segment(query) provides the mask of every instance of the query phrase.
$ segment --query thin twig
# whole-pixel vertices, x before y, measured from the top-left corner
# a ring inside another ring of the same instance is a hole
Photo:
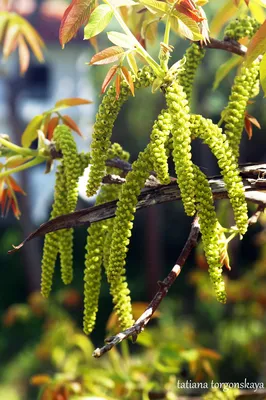
[[[257,223],[261,215],[264,211],[266,207],[266,205],[260,205],[262,204],[258,205],[256,212],[249,218],[248,223],[249,226],[253,225]]]
[[[93,356],[97,358],[102,356],[105,353],[112,349],[116,345],[121,342],[128,337],[132,336],[133,340],[136,341],[138,335],[142,332],[154,313],[157,309],[164,298],[167,295],[168,291],[179,275],[186,261],[192,250],[197,244],[199,233],[199,226],[198,217],[196,217],[193,222],[189,236],[182,251],[175,264],[171,271],[163,281],[159,282],[159,289],[145,311],[135,323],[133,326],[118,334],[114,336],[110,337],[105,340],[106,344],[102,348],[98,348],[93,352]]]

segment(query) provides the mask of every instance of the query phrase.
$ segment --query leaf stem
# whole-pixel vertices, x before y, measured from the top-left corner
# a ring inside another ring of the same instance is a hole
[[[46,158],[39,156],[32,159],[32,160],[26,163],[11,169],[6,169],[6,170],[1,172],[0,175],[0,179],[6,176],[8,176],[15,173],[20,172],[24,170],[32,167],[39,164],[43,163],[46,159]]]
[[[169,40],[170,36],[171,25],[170,16],[172,15],[168,14],[167,16],[163,44],[161,44],[161,49],[159,57],[161,62],[161,66],[166,73],[168,69],[168,64],[170,56]]]
[[[38,151],[27,148],[25,148],[18,146],[11,142],[5,139],[0,137],[0,144],[1,144],[5,147],[13,151],[18,154],[25,156],[34,156],[38,154]]]
[[[136,49],[138,52],[147,62],[150,65],[157,76],[163,78],[165,74],[164,73],[164,72],[160,66],[150,55],[143,47],[136,38],[130,30],[117,10],[115,6],[108,0],[104,0],[104,2],[110,6],[114,13],[114,16],[126,35],[131,38],[135,45]]]

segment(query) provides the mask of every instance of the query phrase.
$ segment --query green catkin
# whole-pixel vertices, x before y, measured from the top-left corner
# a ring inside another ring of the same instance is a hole
[[[87,239],[85,263],[84,282],[84,317],[83,321],[84,331],[86,334],[90,334],[94,328],[98,309],[98,303],[100,291],[101,277],[101,268],[105,251],[105,238],[112,226],[113,220],[107,220],[94,223],[88,228],[88,235]],[[107,185],[102,185],[102,188],[96,200],[97,205],[117,199],[121,189],[121,185]],[[117,157],[128,162],[129,154],[123,150],[119,144],[114,143],[108,152],[108,160]],[[117,169],[107,167],[107,173],[113,173],[120,174]]]
[[[78,181],[80,174],[80,159],[77,151],[77,147],[71,131],[68,127],[64,125],[60,125],[55,129],[54,136],[54,140],[56,144],[56,149],[62,151],[64,161],[66,178],[67,190],[67,196],[68,212],[73,212],[76,207],[78,196]]]
[[[192,44],[186,51],[184,58],[185,60],[185,64],[183,70],[179,73],[178,77],[180,85],[182,86],[187,98],[189,105],[191,105],[191,101],[193,84],[197,70],[205,54],[205,50],[196,44]]]
[[[192,134],[202,139],[210,148],[212,152],[217,159],[219,167],[220,168],[227,188],[228,194],[234,213],[236,224],[241,234],[245,233],[247,229],[248,219],[244,188],[239,172],[237,164],[233,155],[226,136],[219,127],[210,120],[205,118],[200,115],[191,115],[190,122],[191,120],[191,130]]]
[[[86,153],[82,152],[79,155],[80,171],[80,176],[82,176],[84,172],[84,171],[88,166],[90,164],[91,156],[90,158],[90,153]]]
[[[225,384],[224,386],[225,388],[220,390],[217,388],[213,388],[206,394],[202,396],[203,400],[235,400],[239,397],[240,393],[240,390],[237,388],[227,387],[229,386]]]
[[[254,96],[254,90],[257,90],[259,71],[259,61],[254,61],[250,67],[242,67],[239,74],[235,78],[228,104],[224,112],[225,133],[237,161],[239,157],[239,149],[242,133],[244,127],[245,113],[249,99]]]
[[[72,282],[73,278],[73,248],[74,228],[64,229],[60,231],[59,240],[60,263],[61,267],[61,277],[64,284],[68,284]],[[79,161],[80,169],[79,176],[82,176],[86,167],[87,167],[90,161],[90,153],[79,153]],[[73,209],[70,211],[68,206],[67,201],[65,201],[64,213],[67,213],[73,211]],[[65,199],[66,200],[66,196]]]
[[[225,38],[228,39],[233,39],[237,41],[238,41],[242,38],[246,37],[250,38],[256,33],[260,26],[261,25],[256,19],[249,16],[244,16],[246,17],[241,17],[230,22],[228,26],[226,28],[224,34],[225,32]]]
[[[105,174],[106,168],[105,163],[107,159],[107,153],[110,146],[110,140],[114,124],[122,106],[128,98],[130,94],[130,90],[126,82],[122,82],[119,99],[116,98],[116,90],[114,86],[111,86],[108,90],[103,99],[96,116],[96,120],[92,137],[91,150],[91,165],[88,182],[87,183],[87,196],[89,197],[94,195],[97,191]],[[150,86],[154,79],[154,75],[152,73],[150,68],[144,67],[138,74],[135,83],[135,88],[147,87]]]
[[[42,269],[41,286],[41,292],[44,297],[48,297],[51,290],[54,271],[56,261],[59,250],[59,241],[60,231],[56,231],[45,235],[41,269]],[[52,219],[64,213],[65,201],[67,194],[65,174],[64,167],[63,163],[58,166],[56,174],[56,180],[54,192],[54,200],[50,217]]]
[[[92,223],[88,230],[85,261],[84,284],[84,308],[83,329],[86,334],[90,334],[95,325],[96,317],[98,309],[98,303],[100,291],[101,277],[101,269],[103,258],[103,249],[106,227],[103,221]],[[102,204],[108,201],[105,188],[104,186],[96,198],[96,205]]]
[[[129,241],[133,224],[134,216],[139,195],[144,184],[149,175],[152,166],[150,162],[150,151],[148,146],[144,151],[139,154],[138,158],[132,165],[132,171],[129,172],[126,178],[126,182],[123,184],[117,205],[116,214],[113,227],[113,231],[108,265],[106,269],[108,281],[110,285],[110,291],[113,297],[114,307],[118,316],[121,328],[125,329],[132,325],[133,321],[130,297],[125,276],[125,260],[128,249]]]
[[[64,200],[64,205],[62,205],[63,213],[73,212],[75,210],[78,198],[78,181],[81,174],[81,165],[80,161],[81,159],[77,151],[77,147],[70,129],[64,125],[60,125],[55,130],[54,135],[54,139],[57,149],[62,151],[65,169],[66,182],[67,194]],[[58,238],[59,242],[61,273],[62,280],[65,284],[69,284],[73,278],[73,240],[74,230],[72,228],[61,230]]]
[[[191,151],[190,117],[188,104],[184,90],[177,80],[174,83],[166,88],[166,98],[168,109],[172,119],[173,153],[172,151],[177,178],[185,211],[189,216],[193,216],[195,212],[195,182]]]
[[[204,250],[209,267],[209,272],[216,296],[218,301],[225,303],[226,301],[225,285],[222,276],[222,271],[220,246],[219,242],[221,230],[221,226],[218,221],[213,201],[212,191],[211,190],[207,179],[197,166],[193,166],[197,184],[196,187],[196,196],[197,200],[196,207],[198,212],[199,218],[200,229],[202,236],[202,241]]]
[[[153,169],[155,172],[160,183],[163,184],[169,184],[170,180],[168,168],[168,158],[169,154],[167,154],[166,145],[167,141],[168,141],[172,126],[171,121],[171,115],[166,110],[162,110],[154,124],[151,134],[150,141],[150,147],[151,161],[153,165]]]

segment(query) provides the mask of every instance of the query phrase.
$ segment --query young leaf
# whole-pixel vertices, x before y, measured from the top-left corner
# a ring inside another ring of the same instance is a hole
[[[74,120],[69,116],[68,115],[64,115],[63,117],[62,115],[62,119],[65,125],[66,125],[72,130],[78,134],[79,136],[83,137],[83,136],[78,126]]]
[[[134,52],[131,52],[127,54],[127,61],[134,75],[136,76],[138,72],[138,68],[135,57],[133,53]]]
[[[19,16],[16,16],[16,18],[20,24],[20,30],[21,34],[23,34],[31,49],[33,53],[39,62],[44,62],[44,57],[41,49],[45,47],[44,43],[42,39],[36,30],[25,19]]]
[[[120,95],[121,85],[121,76],[119,73],[116,77],[115,85],[116,91],[116,99],[118,100]]]
[[[9,20],[10,16],[10,13],[8,12],[3,11],[1,12],[0,13],[0,43],[3,39],[6,31],[7,24]]]
[[[30,53],[27,45],[22,35],[20,34],[18,38],[18,44],[19,56],[20,70],[20,74],[23,75],[24,75],[28,68],[30,63]]]
[[[24,195],[27,194],[24,191],[12,176],[8,176],[8,178],[6,178],[6,183],[7,183],[9,187],[11,187],[13,191],[20,193]]]
[[[121,68],[121,72],[123,77],[128,85],[132,94],[132,96],[135,96],[134,89],[134,84],[131,76],[128,70],[125,66],[122,66]]]
[[[116,73],[118,69],[118,66],[114,65],[116,66],[112,66],[107,73],[103,82],[101,90],[101,93],[105,93],[106,90],[109,84]]]
[[[94,55],[91,60],[89,64],[90,65],[104,65],[118,61],[125,53],[124,49],[122,47],[116,46],[112,46]]]
[[[56,108],[60,107],[64,107],[64,108],[81,105],[91,104],[92,102],[92,101],[80,98],[65,98],[67,99],[63,99],[57,102],[56,102],[55,106]]]
[[[110,6],[106,4],[101,4],[91,13],[88,24],[85,26],[84,31],[84,39],[89,39],[97,35],[103,31],[107,26],[111,20],[113,16],[114,13]]]
[[[188,1],[186,0],[184,1],[180,1],[182,2],[175,5],[175,9],[180,13],[184,14],[185,15],[190,19],[198,23],[199,22],[203,21],[204,19],[200,14],[198,11],[199,10],[192,5],[192,6],[184,3]]]
[[[266,21],[264,21],[264,22],[261,26],[257,32],[253,37],[249,45],[246,56],[246,64],[247,66],[251,64],[258,56],[265,53],[266,49]]]
[[[54,131],[59,122],[59,118],[60,117],[56,116],[52,118],[51,118],[48,124],[47,129],[47,139],[51,141],[52,140]]]
[[[22,146],[27,148],[30,147],[31,144],[38,136],[37,130],[39,129],[42,123],[44,117],[43,114],[42,114],[34,117],[30,122],[23,133],[22,136],[21,140]]]
[[[168,4],[162,1],[152,0],[140,0],[140,3],[144,5],[153,13],[158,13],[158,11],[160,16],[161,16],[168,13],[171,8],[172,7]]]
[[[203,37],[200,32],[198,24],[195,21],[184,14],[177,11],[174,11],[173,17],[178,18],[179,29],[179,33],[183,36],[193,41],[203,40]]]
[[[266,96],[266,55],[265,53],[261,61],[260,66],[260,81],[264,92],[264,96]]]
[[[254,117],[246,112],[245,113],[245,129],[247,133],[249,140],[253,139],[252,138],[253,132],[253,127],[252,125],[256,126],[259,129],[261,129],[261,126],[258,120]]]
[[[135,45],[135,42],[129,37],[126,34],[118,32],[113,31],[107,33],[108,39],[114,44],[120,47],[134,49]]]
[[[17,41],[19,34],[19,32],[20,28],[18,24],[13,21],[10,21],[7,26],[3,46],[3,55],[5,60],[7,60],[9,56],[16,48],[18,43]]]
[[[75,36],[82,25],[87,22],[90,15],[94,7],[95,0],[72,0],[71,4],[67,8],[63,16],[60,27],[59,34],[59,39],[62,46],[64,49],[65,44],[71,40]]]
[[[24,157],[20,155],[16,155],[8,158],[5,164],[5,167],[11,169],[9,168],[14,168],[18,166],[23,164],[33,157]]]

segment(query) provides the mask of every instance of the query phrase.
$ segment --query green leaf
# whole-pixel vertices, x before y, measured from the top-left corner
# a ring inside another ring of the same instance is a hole
[[[228,60],[219,67],[216,73],[215,80],[213,86],[213,90],[216,90],[220,84],[223,79],[227,76],[232,69],[238,65],[243,61],[242,57],[235,55]]]
[[[138,70],[138,68],[134,54],[132,52],[127,54],[127,60],[130,67],[135,76],[137,76]]]
[[[110,32],[108,32],[107,35],[110,41],[115,44],[115,45],[120,47],[133,49],[135,45],[135,42],[129,37],[126,34],[118,32],[112,31]]]
[[[161,1],[153,0],[140,0],[140,3],[144,5],[153,13],[158,13],[161,15],[167,14],[169,11],[171,6]]]
[[[22,146],[27,148],[30,147],[31,143],[38,137],[38,133],[37,131],[41,126],[44,116],[45,115],[41,114],[34,117],[30,122],[23,133],[22,136],[21,140]]]
[[[179,29],[179,34],[193,41],[203,40],[203,37],[200,32],[198,24],[193,20],[184,14],[175,10],[173,13],[173,16],[178,19]]]
[[[261,61],[260,66],[260,80],[264,93],[264,98],[266,95],[266,55],[265,53]]]
[[[84,39],[89,39],[97,35],[103,31],[107,26],[111,20],[113,16],[114,13],[110,6],[106,4],[101,4],[93,11],[90,17],[88,24],[85,26],[84,31]]]

